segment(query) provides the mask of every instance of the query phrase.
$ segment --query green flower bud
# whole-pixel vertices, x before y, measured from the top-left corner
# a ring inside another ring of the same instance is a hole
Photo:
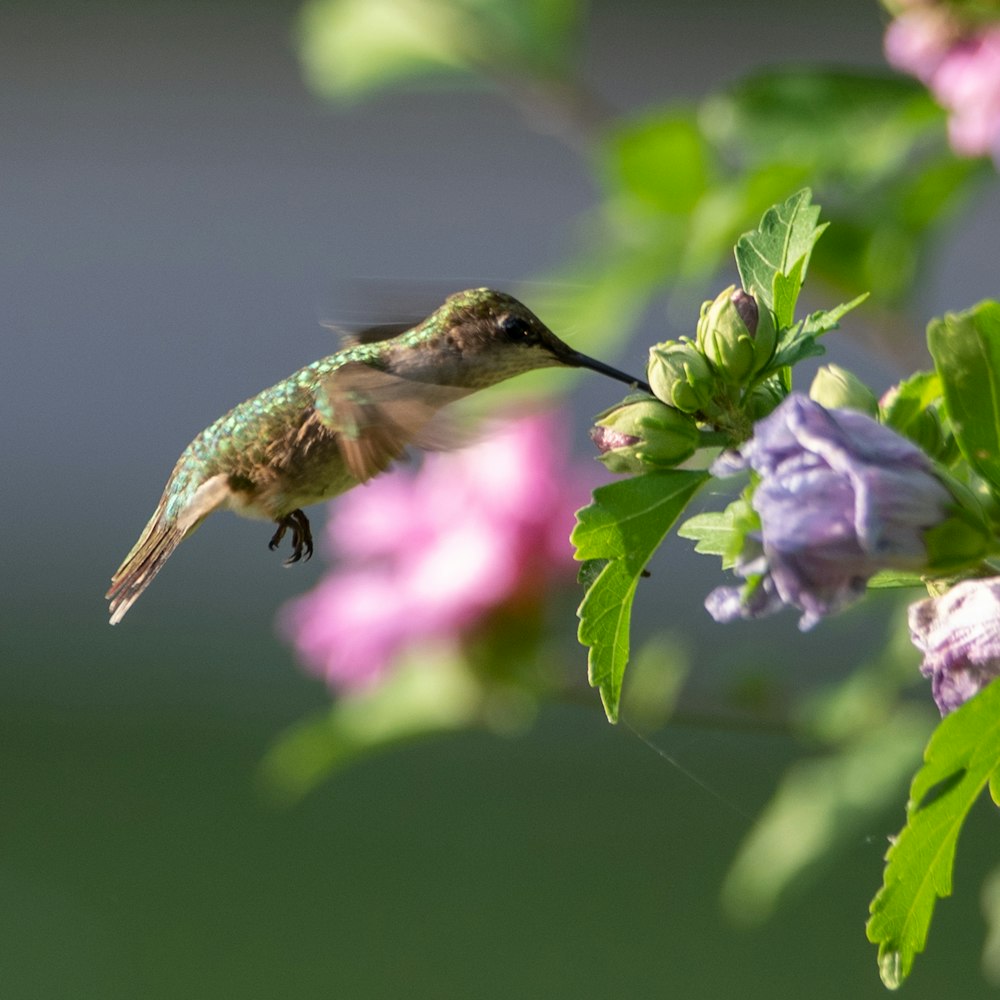
[[[763,369],[770,360],[775,350],[777,335],[773,318],[768,308],[759,305],[752,295],[734,286],[729,286],[712,301],[703,304],[697,329],[697,346],[724,380],[734,385],[746,382]]]
[[[716,380],[711,368],[704,356],[691,341],[685,339],[680,341],[667,341],[651,348],[647,372],[651,388],[657,397],[685,413],[694,413],[705,410],[709,405],[715,391]]]
[[[699,432],[693,419],[675,408],[643,395],[629,397],[621,404],[600,414],[591,432],[591,438],[602,452],[601,460],[609,470],[615,473],[637,474],[655,469],[672,468],[693,455],[699,443]]]
[[[810,398],[827,408],[841,408],[857,410],[875,418],[878,412],[878,402],[872,391],[851,372],[835,364],[820,366],[809,390]]]

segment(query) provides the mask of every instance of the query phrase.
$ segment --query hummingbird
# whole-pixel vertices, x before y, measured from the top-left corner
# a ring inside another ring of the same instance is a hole
[[[530,370],[556,366],[587,368],[648,392],[648,384],[571,348],[550,331],[525,305],[506,293],[480,287],[452,294],[435,312],[414,327],[387,337],[390,327],[378,328],[378,340],[361,337],[333,354],[312,363],[230,410],[195,437],[178,459],[152,517],[116,572],[107,593],[111,624],[117,624],[152,581],[179,543],[192,534],[210,513],[223,509],[276,524],[269,546],[274,551],[291,531],[290,565],[311,557],[314,547],[309,521],[301,508],[336,496],[382,473],[411,446],[433,449],[445,446],[434,419],[443,407],[476,391]]]

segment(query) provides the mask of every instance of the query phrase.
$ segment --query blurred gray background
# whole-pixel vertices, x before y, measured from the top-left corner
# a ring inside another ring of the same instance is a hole
[[[469,734],[364,762],[288,812],[266,805],[255,788],[255,765],[284,725],[326,702],[324,688],[302,675],[272,629],[275,609],[318,579],[324,560],[282,573],[262,525],[220,516],[180,551],[121,627],[109,629],[102,597],[110,575],[141,529],[180,450],[195,433],[233,404],[333,348],[319,322],[336,310],[338,290],[355,279],[425,279],[456,288],[484,281],[508,287],[560,262],[570,248],[574,220],[597,196],[579,157],[489,92],[425,89],[391,92],[349,109],[326,106],[304,88],[293,51],[294,2],[8,4],[0,17],[0,318],[3,335],[0,703],[0,997],[638,996],[881,996],[863,924],[888,834],[901,823],[903,802],[841,866],[818,876],[812,896],[795,900],[763,931],[735,932],[719,914],[715,897],[729,857],[794,749],[779,736],[674,729],[663,744],[719,793],[710,797],[624,729],[610,729],[596,710],[551,709],[521,741]],[[824,4],[644,3],[594,3],[586,32],[585,81],[618,109],[699,95],[753,67],[794,60],[879,65],[883,14],[874,0]],[[982,816],[957,873],[967,889],[938,910],[930,950],[907,989],[913,995],[977,995],[980,924],[973,890],[991,855],[974,847]],[[995,245],[1000,199],[988,190],[945,244],[914,309],[916,337],[929,315],[997,294]],[[705,587],[669,583],[641,598],[645,622],[704,622],[701,600],[715,566],[704,565]],[[618,398],[615,389],[590,380],[574,396],[576,448],[586,452],[587,416]],[[727,648],[751,635],[703,631],[695,667],[722,669]],[[801,639],[788,617],[763,634],[782,641],[782,658],[814,657],[822,639]],[[616,362],[636,372],[660,329],[650,325]]]

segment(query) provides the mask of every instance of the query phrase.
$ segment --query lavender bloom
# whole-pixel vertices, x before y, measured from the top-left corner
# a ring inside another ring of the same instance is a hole
[[[575,575],[569,538],[575,510],[587,498],[591,478],[569,468],[555,418],[541,415],[505,425],[499,433],[459,452],[429,454],[418,473],[394,472],[340,498],[327,525],[328,547],[344,559],[344,563],[327,574],[313,590],[285,606],[279,624],[310,671],[324,678],[332,688],[350,691],[375,685],[406,651],[422,646],[455,647],[494,611],[520,602],[537,605],[561,580],[570,583]]]
[[[920,671],[932,680],[932,694],[942,715],[948,714],[976,694],[1000,673],[1000,578],[967,580],[958,584],[941,597],[922,600],[909,607],[909,623],[913,644],[925,654]]]
[[[721,623],[742,619],[756,619],[766,617],[783,609],[786,605],[776,590],[773,577],[768,571],[766,560],[762,554],[757,559],[747,559],[744,554],[740,559],[736,568],[738,573],[747,578],[758,578],[757,585],[747,594],[741,587],[718,587],[706,597],[704,605],[714,619]]]
[[[949,113],[949,137],[952,148],[962,156],[990,155],[1000,165],[1000,24],[981,26],[966,25],[958,21],[953,10],[946,5],[929,2],[910,4],[888,27],[885,38],[886,57],[891,65],[920,79]]]
[[[718,621],[762,617],[790,604],[803,612],[799,626],[805,630],[863,596],[868,579],[883,568],[921,569],[927,561],[923,532],[943,520],[952,497],[933,473],[928,459],[915,445],[863,414],[849,410],[829,410],[794,392],[769,416],[757,424],[755,436],[736,453],[725,454],[712,468],[713,475],[726,475],[750,467],[762,477],[752,499],[761,522],[760,538],[749,538],[736,572],[758,584],[747,596],[741,587],[721,587],[708,596],[706,607]]]

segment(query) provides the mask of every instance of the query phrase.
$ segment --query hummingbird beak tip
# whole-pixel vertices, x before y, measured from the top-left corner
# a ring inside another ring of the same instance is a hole
[[[650,386],[645,382],[604,363],[579,352],[574,351],[571,357],[566,362],[575,367],[583,367],[617,380],[645,392],[652,394]]]

